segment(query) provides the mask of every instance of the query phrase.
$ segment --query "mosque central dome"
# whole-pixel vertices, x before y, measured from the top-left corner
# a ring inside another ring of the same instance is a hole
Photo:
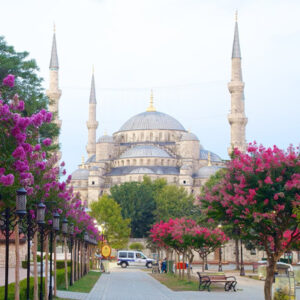
[[[121,127],[119,131],[145,130],[172,130],[185,131],[185,128],[177,120],[170,116],[164,113],[155,111],[147,111],[136,115],[131,118]]]

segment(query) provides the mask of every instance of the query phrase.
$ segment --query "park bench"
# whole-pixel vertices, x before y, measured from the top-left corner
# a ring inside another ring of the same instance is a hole
[[[229,291],[231,290],[236,291],[236,287],[237,283],[236,278],[233,276],[228,276],[228,277],[223,273],[217,272],[219,273],[203,273],[197,272],[199,279],[199,290],[204,291],[206,288],[208,292],[209,290],[210,292],[210,287],[212,283],[224,283],[224,289],[225,291]]]

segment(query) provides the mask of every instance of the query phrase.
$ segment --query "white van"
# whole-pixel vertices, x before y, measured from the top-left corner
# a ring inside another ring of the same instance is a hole
[[[128,266],[146,266],[147,268],[151,268],[154,261],[155,260],[146,257],[143,253],[139,251],[123,250],[119,250],[118,253],[118,259],[117,264],[121,266],[122,268],[126,268]]]

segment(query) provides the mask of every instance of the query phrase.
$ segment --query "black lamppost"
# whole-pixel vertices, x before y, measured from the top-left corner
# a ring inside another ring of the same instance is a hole
[[[59,218],[60,216],[56,211],[53,215],[53,221],[52,225],[53,225],[50,231],[50,274],[49,291],[49,300],[51,300],[53,299],[52,284],[52,263],[53,245],[53,234],[55,237],[55,232],[59,231]]]
[[[62,222],[62,232],[64,236],[64,238],[65,240],[68,233],[68,221],[65,217]],[[65,248],[66,244],[64,244],[65,250],[66,251],[67,251],[66,246]],[[66,266],[66,273],[68,269]]]
[[[15,224],[15,219],[13,213],[12,215],[11,210],[8,206],[0,216],[0,229],[3,234],[4,234],[5,238],[5,288],[4,299],[7,300],[8,298],[8,285],[9,263],[9,238],[16,223]],[[26,214],[26,201],[27,203],[26,196],[27,192],[24,188],[20,188],[22,189],[17,190],[16,201],[16,210],[15,212],[18,217],[21,218]],[[1,196],[0,194],[0,198],[1,200]]]
[[[74,224],[72,223],[70,223],[69,233],[70,235],[70,244],[71,260],[71,269],[70,282],[70,286],[74,285],[73,284],[73,275],[72,277],[73,269],[73,257],[72,253],[73,247],[73,240],[74,228]]]
[[[41,252],[40,279],[40,300],[43,300],[43,248],[44,234],[45,216],[45,212],[46,206],[41,202],[40,202],[37,207],[37,223],[39,227],[40,231],[40,242]]]

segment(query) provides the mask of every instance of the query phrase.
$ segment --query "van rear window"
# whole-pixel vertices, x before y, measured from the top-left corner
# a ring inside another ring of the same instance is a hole
[[[127,258],[127,252],[119,252],[119,258]]]

